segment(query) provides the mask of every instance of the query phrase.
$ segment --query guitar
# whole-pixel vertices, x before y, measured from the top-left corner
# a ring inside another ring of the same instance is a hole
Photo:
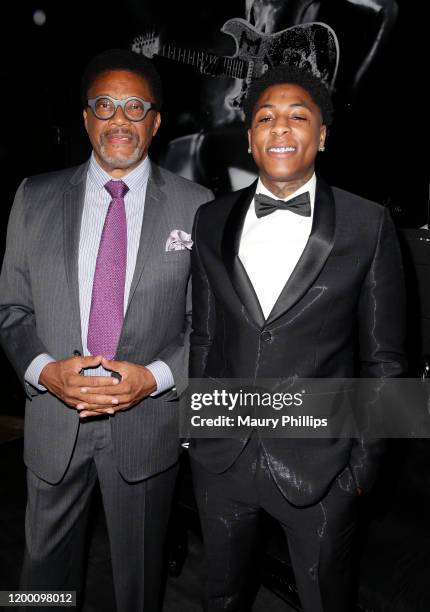
[[[322,80],[332,89],[336,78],[339,60],[339,44],[335,33],[326,23],[316,22],[296,25],[274,34],[263,34],[242,18],[229,19],[222,27],[221,31],[231,36],[235,42],[235,53],[231,56],[221,56],[203,51],[182,48],[169,44],[162,44],[159,36],[152,33],[138,36],[133,39],[131,47],[133,51],[151,58],[155,55],[197,67],[202,74],[213,76],[226,76],[241,80],[240,93],[228,101],[236,108],[241,107],[247,89],[252,80],[259,77],[270,68],[285,63],[309,70]]]

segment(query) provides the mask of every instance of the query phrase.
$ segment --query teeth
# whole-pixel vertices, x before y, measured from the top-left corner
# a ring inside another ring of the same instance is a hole
[[[295,151],[295,147],[291,147],[273,147],[268,150],[274,152],[278,153],[293,152]]]

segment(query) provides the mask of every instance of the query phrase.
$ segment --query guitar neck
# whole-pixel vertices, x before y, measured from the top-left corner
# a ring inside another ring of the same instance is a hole
[[[235,57],[229,57],[219,56],[202,51],[185,49],[168,44],[162,46],[158,52],[160,56],[183,63],[197,67],[203,72],[216,76],[223,75],[236,78],[245,79],[248,67],[247,62]]]

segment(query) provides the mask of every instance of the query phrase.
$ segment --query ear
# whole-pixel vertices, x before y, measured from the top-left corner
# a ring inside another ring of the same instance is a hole
[[[252,149],[252,132],[250,128],[247,130],[248,142],[249,148]]]
[[[325,124],[322,124],[320,128],[319,143],[319,148],[324,147],[327,134],[327,129]]]
[[[87,132],[88,134],[88,113],[86,109],[83,110],[83,115],[84,125]]]
[[[161,116],[159,112],[157,112],[155,117],[153,125],[152,136],[155,136],[160,126],[161,122]]]

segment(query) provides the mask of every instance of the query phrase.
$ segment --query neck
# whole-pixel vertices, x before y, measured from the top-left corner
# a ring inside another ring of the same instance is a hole
[[[313,171],[309,176],[298,179],[293,179],[285,181],[280,181],[272,180],[265,176],[260,175],[260,179],[265,187],[274,195],[278,198],[284,199],[295,192],[303,185],[310,180],[313,173]]]

